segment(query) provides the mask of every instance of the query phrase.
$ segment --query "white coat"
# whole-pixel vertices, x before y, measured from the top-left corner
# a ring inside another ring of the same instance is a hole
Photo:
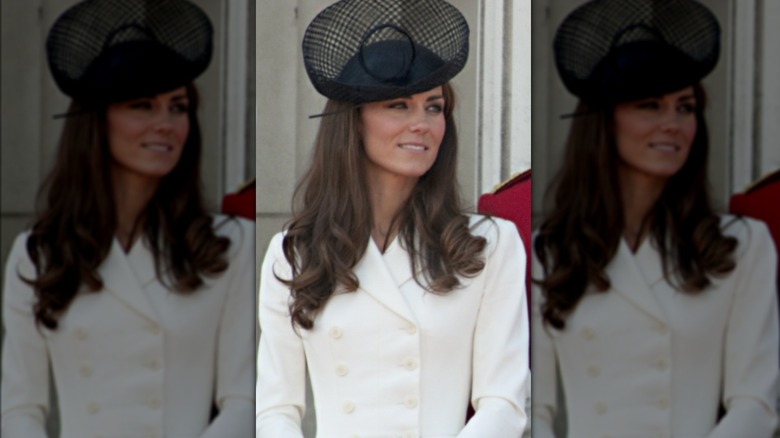
[[[53,371],[58,396],[62,438],[123,437],[210,438],[247,437],[252,435],[254,364],[254,247],[254,226],[251,222],[218,217],[215,221],[216,233],[230,238],[229,269],[218,277],[207,279],[204,287],[189,296],[171,292],[156,277],[151,253],[140,240],[126,254],[115,240],[98,272],[105,286],[99,293],[80,292],[60,319],[57,331],[36,327],[32,313],[33,291],[17,274],[34,279],[35,271],[25,248],[27,232],[18,237],[9,256],[5,277],[3,317],[6,332],[3,345],[2,392],[2,437],[7,438],[37,438],[46,436],[44,425],[49,406],[49,366]],[[212,402],[221,410],[214,421],[209,425]]]
[[[305,408],[305,372],[308,364],[316,410],[317,438],[397,438],[401,437],[448,438],[519,438],[526,423],[524,383],[528,372],[528,325],[524,286],[525,253],[515,225],[497,218],[477,225],[472,232],[487,239],[484,270],[473,279],[461,279],[464,287],[440,296],[426,291],[413,280],[408,253],[395,240],[383,255],[371,241],[354,271],[360,283],[358,291],[333,295],[316,318],[312,331],[300,329],[300,338],[292,329],[288,308],[290,292],[273,274],[290,279],[290,268],[282,253],[282,233],[272,240],[261,271],[259,315],[261,333],[258,356],[257,415],[256,438],[302,438],[300,424]],[[477,412],[464,428],[465,416],[470,399]]]
[[[778,375],[778,308],[774,283],[776,256],[767,227],[761,222],[725,217],[721,221],[725,234],[738,238],[735,271],[715,281],[712,287],[696,295],[681,293],[664,280],[660,256],[647,238],[634,255],[622,240],[617,253],[605,270],[612,287],[604,294],[589,289],[567,320],[563,331],[543,326],[540,313],[542,299],[538,286],[533,291],[534,438],[553,437],[551,424],[556,411],[556,368],[559,372],[565,396],[569,437],[655,437],[700,438],[771,437],[776,424],[775,405]],[[533,272],[534,278],[541,278],[542,270],[535,256]],[[727,414],[719,421],[718,413],[721,402]]]

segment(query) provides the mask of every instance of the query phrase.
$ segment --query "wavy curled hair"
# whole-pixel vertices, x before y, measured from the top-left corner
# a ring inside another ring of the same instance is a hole
[[[535,251],[543,269],[543,279],[533,279],[541,288],[544,299],[541,310],[545,323],[563,330],[566,317],[572,313],[590,284],[600,293],[610,288],[610,280],[604,270],[616,254],[624,228],[622,203],[617,175],[618,160],[614,136],[613,109],[599,110],[580,101],[567,138],[563,164],[545,196],[548,207],[534,243]],[[696,105],[696,133],[687,160],[679,171],[668,180],[664,190],[645,220],[649,227],[650,238],[660,254],[665,278],[681,292],[693,294],[703,292],[711,283],[711,277],[721,276],[735,269],[734,252],[737,240],[722,233],[719,218],[712,207],[707,180],[707,165],[709,144],[704,112],[706,97],[701,84],[693,86]]]
[[[292,279],[278,278],[291,289],[290,312],[293,326],[311,330],[315,317],[335,291],[355,292],[360,284],[352,270],[362,257],[369,242],[373,222],[367,189],[365,169],[366,157],[359,132],[361,110],[348,103],[328,101],[323,112],[332,114],[322,119],[315,142],[312,163],[297,187],[294,197],[293,215],[283,242],[284,255],[292,268]],[[453,114],[455,96],[450,84],[444,84],[443,89],[446,129],[436,160],[429,171],[420,178],[409,199],[393,222],[398,224],[399,241],[412,257],[410,261],[416,282],[433,293],[444,294],[461,285],[458,276],[473,277],[485,267],[481,256],[486,244],[485,238],[471,235],[468,218],[464,213],[456,179],[457,135]]]
[[[106,132],[106,108],[89,108],[73,100],[70,106],[60,139],[55,164],[38,193],[38,213],[26,242],[26,249],[36,269],[36,278],[21,278],[34,288],[36,299],[33,306],[35,322],[55,331],[59,319],[80,291],[99,292],[104,285],[97,270],[109,253],[117,227],[114,197],[110,175],[111,161]],[[200,178],[201,135],[196,113],[199,99],[196,88],[191,84],[187,86],[189,130],[180,160],[172,171],[162,179],[155,193],[137,223],[142,224],[141,235],[152,251],[157,276],[172,290],[185,294],[195,291],[204,283],[203,277],[214,276],[227,269],[226,252],[230,244],[229,239],[216,235],[212,227],[212,218],[205,209]]]

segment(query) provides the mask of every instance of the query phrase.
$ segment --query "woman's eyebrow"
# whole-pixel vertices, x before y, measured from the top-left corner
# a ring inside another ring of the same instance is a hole
[[[429,96],[426,100],[426,101],[430,101],[434,100],[443,99],[443,96],[441,95],[435,95],[433,96]]]

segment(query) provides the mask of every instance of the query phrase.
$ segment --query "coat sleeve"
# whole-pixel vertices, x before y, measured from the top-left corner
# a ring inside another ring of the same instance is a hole
[[[765,224],[748,220],[744,235],[738,235],[740,247],[745,246],[736,261],[737,288],[728,321],[724,350],[723,403],[726,413],[709,437],[720,438],[742,436],[771,437],[777,425],[776,404],[778,381],[778,346],[780,342],[778,332],[778,309],[775,275],[777,259],[771,238]]]
[[[27,254],[25,246],[27,233],[17,237],[9,256],[5,273],[3,293],[3,320],[5,333],[2,350],[2,412],[0,419],[2,436],[6,438],[46,438],[45,423],[49,408],[49,355],[45,339],[36,325],[33,313],[34,290],[19,278],[20,274],[27,278],[35,278],[34,267]]]
[[[254,321],[255,295],[255,239],[254,224],[248,221],[238,220],[237,234],[231,236],[232,245],[240,245],[239,250],[233,254],[230,261],[227,297],[221,316],[218,338],[216,365],[216,387],[215,400],[219,413],[203,434],[201,438],[243,438],[252,435],[252,413],[254,406],[254,397],[251,390],[255,380],[254,359],[255,338]]]
[[[541,311],[542,296],[541,289],[538,285],[532,283],[532,307],[531,312],[533,339],[533,346],[534,394],[532,407],[533,419],[533,438],[551,438],[555,437],[553,424],[557,408],[557,373],[558,363],[553,343],[547,328],[543,323]],[[538,279],[543,277],[542,269],[536,255],[532,262],[532,277]]]
[[[525,412],[526,392],[526,380],[528,376],[529,334],[525,284],[526,255],[516,228],[512,223],[494,218],[496,234],[488,235],[488,253],[485,266],[485,287],[477,317],[474,339],[472,389],[472,404],[475,409],[475,414],[457,438],[520,438],[528,420]]]
[[[291,270],[282,252],[282,233],[275,236],[270,244],[261,269],[258,318],[261,330],[257,362],[256,411],[256,438],[302,438],[301,421],[305,411],[305,357],[302,340],[293,329],[288,308],[289,289],[276,278],[291,278]]]

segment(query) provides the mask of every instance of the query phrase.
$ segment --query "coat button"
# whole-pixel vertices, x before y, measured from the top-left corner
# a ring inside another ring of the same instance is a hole
[[[100,411],[100,407],[99,403],[92,401],[87,404],[87,412],[92,415],[96,414]]]
[[[660,359],[656,362],[656,367],[661,371],[665,371],[668,367],[668,363],[664,358]]]
[[[665,410],[668,409],[669,405],[669,403],[668,399],[664,398],[662,398],[658,400],[657,404],[659,409]]]
[[[418,400],[416,396],[412,395],[409,395],[405,397],[404,401],[404,405],[409,409],[413,409],[417,407],[418,405]]]
[[[335,371],[336,375],[340,376],[342,377],[347,375],[349,371],[348,367],[344,363],[340,363],[336,365]]]
[[[93,371],[92,367],[86,364],[82,364],[79,370],[80,375],[83,377],[89,377],[92,375]]]
[[[581,335],[584,339],[589,340],[593,339],[595,337],[595,333],[593,329],[589,327],[585,327],[580,331]]]
[[[607,409],[607,407],[605,403],[601,401],[598,401],[595,405],[595,410],[598,415],[602,415],[606,413]]]
[[[342,406],[343,412],[347,413],[345,414],[350,414],[354,412],[356,407],[355,408],[355,404],[351,401],[345,401]]]
[[[404,361],[403,365],[407,370],[412,371],[416,369],[417,369],[418,363],[416,359],[412,357],[407,357]]]
[[[337,339],[341,338],[343,333],[341,328],[337,326],[335,326],[330,329],[329,334],[333,339]]]
[[[153,323],[148,326],[148,330],[153,334],[155,335],[159,335],[161,333],[161,329],[159,325],[157,323]]]
[[[155,409],[155,410],[160,409],[162,403],[159,397],[153,396],[148,399],[148,403],[150,408]]]
[[[669,328],[664,324],[658,323],[658,324],[654,326],[655,330],[660,334],[665,336],[666,335],[669,333]]]
[[[160,365],[159,361],[155,359],[150,359],[147,364],[148,368],[155,371],[160,369]]]
[[[81,327],[77,327],[74,332],[75,336],[78,340],[85,340],[87,336],[86,330],[85,329]]]
[[[587,369],[587,373],[590,377],[594,378],[599,376],[600,374],[600,368],[596,365],[589,365]]]
[[[406,326],[406,332],[411,335],[415,335],[417,332],[417,328],[414,324],[410,324]]]

